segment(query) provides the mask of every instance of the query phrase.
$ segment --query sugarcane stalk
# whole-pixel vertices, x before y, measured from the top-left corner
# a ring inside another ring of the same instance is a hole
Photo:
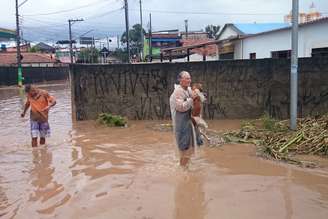
[[[300,138],[302,138],[302,133],[299,133],[296,137],[286,144],[281,147],[278,152],[280,153],[286,149],[288,147],[298,140]]]

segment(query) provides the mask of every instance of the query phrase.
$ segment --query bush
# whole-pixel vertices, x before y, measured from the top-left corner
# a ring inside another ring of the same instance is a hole
[[[282,123],[275,119],[271,117],[270,116],[270,115],[266,113],[260,119],[262,122],[263,128],[269,131],[278,132],[286,131],[289,129],[282,124]]]
[[[97,121],[102,124],[112,127],[113,126],[126,126],[127,122],[125,118],[121,116],[117,115],[113,115],[109,113],[102,113],[98,115],[98,117]]]

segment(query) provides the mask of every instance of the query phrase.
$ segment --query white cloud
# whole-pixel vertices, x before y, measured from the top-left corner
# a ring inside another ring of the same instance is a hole
[[[173,29],[175,28],[184,29],[184,19],[189,19],[189,30],[198,30],[203,28],[208,24],[216,24],[250,22],[282,22],[284,14],[288,13],[291,9],[291,0],[187,0],[143,0],[143,21],[145,28],[148,20],[150,9],[152,12],[152,23],[154,29]],[[123,0],[27,0],[29,1],[20,8],[20,14],[24,15],[33,14],[39,14],[77,8],[86,5],[90,6],[78,10],[74,10],[67,13],[62,13],[45,16],[40,15],[30,16],[23,16],[23,29],[27,38],[32,35],[50,38],[67,38],[67,20],[71,18],[85,18],[86,20],[73,26],[73,31],[75,35],[81,34],[87,30],[94,29],[92,34],[105,36],[124,31],[125,26],[124,14],[123,10],[114,12],[104,16],[98,17],[109,11],[120,8],[123,4]],[[1,0],[0,15],[1,13],[1,22],[0,26],[5,27],[15,28],[15,1],[11,0]],[[325,13],[328,17],[328,0],[300,0],[300,11],[307,11],[311,3],[314,2],[318,10]],[[139,22],[139,0],[129,0],[130,26]],[[205,12],[210,14],[189,14],[184,12]],[[159,13],[159,11],[180,12],[182,13]]]

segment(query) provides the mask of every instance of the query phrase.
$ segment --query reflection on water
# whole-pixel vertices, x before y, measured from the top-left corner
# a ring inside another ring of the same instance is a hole
[[[29,119],[19,117],[25,99],[16,88],[0,88],[0,218],[7,218],[49,218],[164,218],[188,219],[196,218],[326,218],[328,211],[328,177],[326,172],[312,172],[284,165],[279,165],[256,158],[254,147],[247,145],[229,145],[219,148],[201,148],[193,159],[189,170],[179,169],[176,150],[171,133],[155,131],[151,129],[159,121],[130,121],[129,128],[108,128],[91,121],[75,122],[71,121],[70,90],[67,84],[55,84],[44,87],[57,98],[57,104],[50,113],[50,124],[53,136],[47,141],[47,145],[33,149],[30,146]],[[239,121],[210,121],[210,128],[224,130],[239,127]]]
[[[180,176],[177,177],[177,183],[175,191],[175,219],[185,218],[196,219],[200,219],[204,218],[206,214],[205,204],[205,195],[203,189],[203,179],[200,175],[188,172],[182,172]]]
[[[47,203],[51,199],[55,199],[60,196],[64,189],[63,185],[56,182],[53,178],[53,174],[55,170],[55,167],[52,167],[52,153],[47,150],[47,146],[38,150],[33,150],[32,153],[34,167],[30,173],[31,184],[35,190],[30,194],[29,201],[34,202],[38,202],[42,207],[43,203]],[[57,203],[51,205],[45,208],[37,210],[37,212],[47,214],[52,213],[57,206],[60,206],[70,199],[70,195],[66,195],[64,198]]]

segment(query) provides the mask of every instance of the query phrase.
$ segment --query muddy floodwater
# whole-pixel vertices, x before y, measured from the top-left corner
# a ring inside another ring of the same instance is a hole
[[[152,126],[170,121],[129,121],[129,128],[108,128],[98,125],[94,121],[72,122],[71,118],[70,91],[68,85],[63,83],[44,86],[47,90],[57,98],[57,104],[50,113],[50,125],[53,133],[46,146],[32,149],[30,145],[29,117],[19,118],[24,99],[17,88],[0,88],[0,218],[21,218],[25,219],[46,218],[147,219],[268,219],[328,219],[328,171],[321,169],[310,170],[256,158],[254,145],[226,145],[217,148],[203,147],[197,150],[188,170],[179,169],[177,153],[171,132],[154,130]],[[239,128],[239,121],[223,120],[210,122],[210,128],[220,130]]]

